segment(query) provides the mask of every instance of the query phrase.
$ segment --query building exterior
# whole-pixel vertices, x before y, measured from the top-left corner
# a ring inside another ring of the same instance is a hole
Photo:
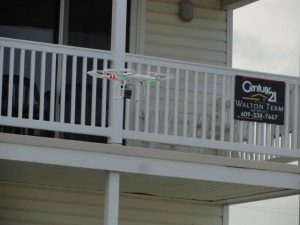
[[[228,225],[229,205],[239,203],[299,194],[300,184],[300,166],[288,164],[300,157],[299,78],[231,69],[232,25],[232,10],[246,6],[254,0],[204,0],[182,1],[193,9],[178,8],[178,0],[123,0],[101,1],[51,0],[43,2],[32,0],[17,2],[6,0],[1,8],[0,35],[0,108],[0,224],[50,224],[65,225],[84,224],[125,225],[129,224],[160,225],[165,224]],[[141,74],[172,74],[173,79],[151,83],[139,82],[132,86],[132,95],[130,99],[116,98],[122,89],[120,82],[88,76],[86,71],[112,69],[132,69]],[[236,98],[240,90],[244,91],[240,100]],[[237,86],[238,79],[247,79]],[[178,11],[184,11],[181,18]],[[242,111],[237,116],[238,108]]]

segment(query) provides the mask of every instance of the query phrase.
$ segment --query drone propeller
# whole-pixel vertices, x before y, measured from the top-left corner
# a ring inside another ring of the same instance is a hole
[[[106,78],[107,76],[104,72],[104,70],[95,70],[91,71],[88,71],[87,74],[91,76],[93,76],[99,78]]]
[[[88,71],[87,74],[98,78],[105,78],[109,80],[114,80],[118,78],[122,81],[125,81],[129,75],[130,76],[135,74],[137,73],[133,70],[129,69],[117,69],[119,70],[113,69],[106,69],[102,70],[96,70]]]
[[[174,79],[174,76],[169,74],[167,74],[156,72],[151,72],[147,74],[151,75],[150,76],[154,77],[156,81],[160,81]]]

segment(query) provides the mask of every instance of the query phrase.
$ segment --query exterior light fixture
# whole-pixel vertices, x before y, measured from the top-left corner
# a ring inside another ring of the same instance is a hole
[[[186,22],[190,22],[193,18],[193,3],[189,0],[181,0],[181,2],[179,2],[179,17],[182,21]]]

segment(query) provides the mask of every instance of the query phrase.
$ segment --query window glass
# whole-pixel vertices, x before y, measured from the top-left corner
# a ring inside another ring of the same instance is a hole
[[[112,0],[89,0],[85,1],[81,0],[70,0],[69,11],[69,24],[68,41],[68,45],[99,49],[108,50],[110,49],[111,30],[112,10]]]
[[[0,36],[4,37],[22,39],[36,41],[51,43],[57,43],[58,37],[59,13],[60,0],[1,0],[0,7]]]

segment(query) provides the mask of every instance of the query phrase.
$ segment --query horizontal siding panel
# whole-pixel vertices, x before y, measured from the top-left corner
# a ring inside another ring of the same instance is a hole
[[[47,201],[65,203],[69,203],[83,205],[87,204],[91,205],[95,205],[102,204],[103,206],[103,198],[101,195],[97,195],[93,192],[85,192],[84,195],[81,191],[71,190],[73,191],[68,191],[50,188],[42,188],[38,186],[15,185],[5,184],[0,183],[0,196],[6,197],[23,198],[28,198],[41,201]],[[63,198],[60,197],[63,195]],[[47,193],[47,195],[44,194]]]
[[[28,197],[27,195],[24,199],[20,198],[6,197],[0,197],[1,206],[5,206],[5,208],[23,211],[25,210],[30,211],[45,213],[61,214],[68,215],[87,217],[103,217],[103,208],[100,204],[96,206],[95,205],[89,206],[91,205],[77,204],[72,203],[54,202],[49,200],[47,201],[43,201],[27,199]]]
[[[174,213],[180,213],[185,211],[188,214],[206,215],[217,216],[222,216],[223,211],[221,207],[217,205],[201,204],[192,201],[178,200],[164,199],[149,197],[149,198],[141,196],[138,197],[133,195],[128,195],[121,199],[120,204],[122,208],[131,208],[133,209],[138,208],[146,210],[152,210],[154,209],[160,211],[171,211]]]
[[[165,211],[161,211],[151,210],[145,211],[137,209],[133,210],[125,210],[127,209],[120,211],[120,218],[121,220],[125,219],[128,220],[130,219],[136,221],[146,221],[151,223],[168,224],[172,224],[176,225],[176,224],[180,225],[181,224],[185,225],[192,224],[193,222],[193,216],[184,214],[185,213],[179,214],[180,213],[173,214],[175,213],[169,213]]]
[[[185,28],[186,27],[191,27],[195,29],[199,29],[204,28],[209,29],[226,30],[226,22],[224,21],[218,21],[205,19],[199,18],[193,18],[193,20],[192,21],[188,23],[184,23]],[[183,25],[176,13],[176,16],[167,14],[163,14],[154,12],[148,12],[146,16],[147,23],[148,22],[160,24],[163,20],[163,24],[168,25],[175,25],[180,26],[180,24]]]
[[[178,16],[178,4],[174,4],[174,2],[166,2],[152,1],[148,1],[147,4],[147,8],[149,12],[156,12],[174,15]],[[217,10],[194,7],[193,12],[194,17],[197,18],[201,18],[215,20],[221,20],[225,21],[226,19],[226,11]],[[179,2],[178,0],[177,3]]]
[[[153,34],[158,34],[162,35],[167,36],[185,37],[189,37],[192,39],[207,39],[221,41],[226,41],[226,32],[222,30],[199,30],[195,33],[195,29],[187,27],[170,26],[162,24],[148,23],[146,29],[146,33]]]
[[[155,43],[149,42],[145,48],[145,50],[148,54],[149,55],[154,55],[152,56],[159,55],[162,51],[164,55],[169,57],[167,58],[172,58],[172,56],[177,55],[186,59],[188,59],[188,61],[193,61],[196,59],[201,59],[213,62],[217,62],[221,63],[225,61],[226,61],[226,54],[223,52],[211,51],[203,49],[186,48],[175,46],[173,48],[170,46],[159,45]]]
[[[168,45],[172,45],[180,47],[195,48],[210,50],[218,51],[222,51],[222,52],[226,51],[226,43],[224,42],[217,41],[206,39],[195,39],[197,40],[190,39],[188,40],[184,38],[163,36],[161,35],[154,34],[150,34],[145,37],[146,42],[156,43]]]
[[[12,210],[6,209],[1,209],[0,207],[1,212],[0,217],[1,220],[13,220],[21,222],[24,222],[24,224],[33,223],[39,224],[41,225],[45,224],[60,225],[64,225],[68,224],[77,225],[87,224],[92,225],[99,225],[103,219],[99,218],[90,218],[92,217],[87,218],[76,216],[72,216],[61,214],[43,213],[39,212],[27,211]]]
[[[0,185],[0,224],[15,225],[50,225],[77,225],[81,224],[88,225],[103,225],[103,193],[94,191],[67,189],[69,188],[50,187],[43,185],[15,184],[2,182]],[[151,196],[145,196],[121,194],[120,198],[119,221],[119,225],[159,225],[180,224],[184,225],[193,224],[221,225],[222,215],[222,206],[203,204],[194,201],[165,199]]]

